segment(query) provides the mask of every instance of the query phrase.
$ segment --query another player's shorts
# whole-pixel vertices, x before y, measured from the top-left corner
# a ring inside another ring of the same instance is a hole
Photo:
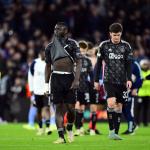
[[[41,109],[46,106],[50,106],[49,100],[48,97],[47,97],[43,95],[35,95],[35,101],[34,106],[38,108],[39,109]]]
[[[77,91],[77,101],[79,101],[81,105],[85,105],[89,103],[90,103],[90,96],[88,92],[83,92]]]
[[[53,102],[55,104],[63,103],[74,104],[76,103],[76,96],[75,92],[77,91],[70,89],[70,88],[74,79],[74,75],[73,73],[71,74],[62,74],[52,73],[51,78],[51,102]]]
[[[128,97],[128,93],[127,89],[125,85],[114,84],[108,83],[104,83],[105,90],[107,97],[107,99],[113,97],[117,98],[116,99],[116,102],[119,103],[125,103],[127,101]]]

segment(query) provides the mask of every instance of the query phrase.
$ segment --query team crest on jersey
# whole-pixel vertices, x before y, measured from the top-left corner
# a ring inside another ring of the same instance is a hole
[[[123,54],[125,51],[125,50],[124,46],[122,46],[121,45],[120,50]]]
[[[110,48],[107,50],[110,52],[112,52],[112,49]]]

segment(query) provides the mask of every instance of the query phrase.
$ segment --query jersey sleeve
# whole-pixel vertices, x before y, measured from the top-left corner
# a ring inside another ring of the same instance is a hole
[[[78,42],[74,40],[74,58],[77,59],[81,59],[82,57],[80,50],[80,48]]]
[[[133,49],[131,47],[129,43],[128,43],[126,47],[126,60],[133,60]]]
[[[95,67],[95,76],[94,79],[95,77],[95,82],[99,82],[100,74],[102,66],[102,62],[104,55],[103,48],[103,44],[102,42],[99,46],[99,49],[97,55],[97,61]]]
[[[36,61],[34,60],[29,68],[29,70],[32,76],[34,76],[34,68]]]
[[[103,47],[103,43],[104,42],[100,43],[99,48],[97,53],[97,57],[105,58],[104,57],[104,51]]]
[[[127,62],[125,62],[127,74],[127,80],[133,81],[132,80],[131,78],[132,74],[132,67],[131,67],[133,59],[133,51],[129,43],[128,42],[126,48],[126,52],[125,56],[126,60],[125,61]]]
[[[88,60],[88,70],[91,82],[92,81],[94,81],[94,73],[91,60],[89,58]]]
[[[140,67],[138,63],[139,62],[134,62],[132,66],[132,81],[133,83],[132,88],[135,89],[139,89],[140,88],[142,84],[141,71]],[[133,79],[134,76],[135,79]]]

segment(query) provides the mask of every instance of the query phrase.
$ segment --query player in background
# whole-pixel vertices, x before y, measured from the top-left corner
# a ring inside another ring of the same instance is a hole
[[[50,115],[49,102],[48,97],[47,97],[44,95],[45,91],[45,68],[46,64],[44,60],[45,60],[45,49],[41,49],[40,54],[39,52],[39,57],[33,61],[29,69],[29,75],[28,77],[29,87],[33,100],[32,98],[33,104],[36,108],[37,106],[38,124],[39,128],[38,129],[37,135],[41,135],[45,133],[47,134],[51,134],[50,127]],[[43,119],[45,120],[46,128],[47,129],[44,129],[43,124]]]
[[[80,50],[82,55],[82,67],[80,75],[80,79],[79,88],[77,92],[77,101],[75,107],[76,111],[76,115],[75,124],[76,130],[74,134],[76,136],[83,136],[84,134],[83,122],[84,120],[84,113],[85,107],[88,103],[89,105],[90,99],[89,93],[90,88],[90,84],[94,85],[94,80],[92,64],[90,60],[86,55],[88,47],[88,45],[86,41],[79,41]],[[91,79],[89,80],[88,81],[88,76]]]
[[[123,107],[123,113],[128,124],[128,129],[124,132],[121,134],[129,135],[134,134],[134,129],[135,131],[136,125],[134,115],[134,104],[135,100],[139,99],[138,98],[137,96],[138,92],[138,89],[141,87],[142,83],[141,70],[140,66],[136,60],[134,56],[134,60],[132,62],[132,84],[133,82],[131,90],[129,92],[129,96],[127,101]],[[135,54],[134,50],[133,53],[134,54]]]

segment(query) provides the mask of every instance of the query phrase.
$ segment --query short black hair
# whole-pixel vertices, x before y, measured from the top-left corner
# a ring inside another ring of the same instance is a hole
[[[87,42],[88,44],[88,49],[92,49],[94,46],[95,45],[91,42],[89,41]]]
[[[88,47],[88,43],[86,41],[82,40],[83,41],[79,41],[79,47],[85,49],[89,48]]]
[[[109,28],[109,32],[118,33],[118,32],[122,32],[123,30],[123,28],[121,24],[119,23],[114,23],[110,25]]]
[[[68,28],[68,25],[64,22],[57,22],[57,24],[55,25],[63,26],[67,28]]]

